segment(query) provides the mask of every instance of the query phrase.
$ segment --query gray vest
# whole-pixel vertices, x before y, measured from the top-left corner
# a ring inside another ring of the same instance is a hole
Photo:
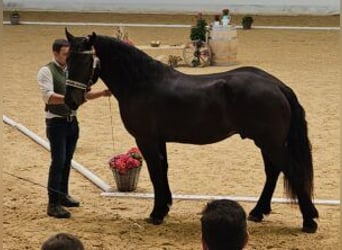
[[[66,84],[65,86],[66,80],[66,72],[65,72],[53,62],[50,62],[50,63],[46,65],[50,70],[52,74],[53,80],[53,84],[54,92],[58,94],[60,94],[64,96],[66,92]],[[70,115],[71,111],[69,107],[65,104],[46,104],[45,107],[45,111],[48,111],[54,114],[62,116],[66,116]]]

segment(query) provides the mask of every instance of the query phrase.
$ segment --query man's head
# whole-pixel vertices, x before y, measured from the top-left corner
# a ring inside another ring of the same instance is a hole
[[[202,213],[201,223],[202,229],[202,241],[204,250],[241,250],[246,244],[248,240],[246,214],[241,205],[234,201],[222,199],[224,200],[216,200],[207,204]]]
[[[81,241],[73,235],[65,233],[59,233],[57,234],[52,236],[46,240],[43,244],[41,248],[41,250],[84,250],[84,247]]]
[[[64,39],[57,39],[53,42],[52,47],[52,49],[55,59],[61,66],[65,66],[66,65],[66,61],[69,55],[69,48],[70,46],[68,41]]]

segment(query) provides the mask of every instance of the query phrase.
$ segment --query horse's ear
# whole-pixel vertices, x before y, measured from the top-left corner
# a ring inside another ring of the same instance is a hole
[[[94,31],[92,34],[88,36],[89,40],[89,43],[92,45],[96,44],[95,43],[96,38],[96,34]]]
[[[67,39],[69,42],[73,40],[74,38],[74,36],[70,33],[68,31],[66,27],[65,28],[65,32]]]

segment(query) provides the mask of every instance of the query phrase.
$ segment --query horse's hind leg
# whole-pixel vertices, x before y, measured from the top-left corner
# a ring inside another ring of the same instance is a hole
[[[317,229],[318,225],[317,224],[314,220],[314,218],[318,218],[318,212],[313,203],[311,199],[305,192],[301,191],[300,187],[297,191],[298,201],[300,208],[300,210],[303,216],[303,226],[302,231],[308,233],[315,233]]]
[[[154,192],[154,206],[148,221],[153,224],[158,225],[162,223],[164,218],[169,212],[169,205],[172,201],[171,200],[171,193],[169,189],[167,174],[167,167],[164,166],[167,165],[166,151],[166,147],[164,144],[165,150],[160,150],[164,148],[161,143],[153,141],[147,141],[136,139],[137,144],[142,153],[147,165],[151,181],[153,186]]]
[[[262,153],[265,168],[266,178],[266,182],[263,189],[262,193],[256,205],[251,211],[249,215],[248,219],[252,221],[258,222],[262,221],[264,215],[268,215],[271,211],[271,201],[277,182],[280,171],[276,166],[272,164],[267,155],[263,152]]]
[[[277,167],[277,168],[284,173],[285,180],[292,191],[292,193],[287,193],[293,198],[298,198],[299,207],[303,217],[303,226],[302,231],[310,233],[316,232],[317,228],[317,224],[314,220],[314,218],[318,218],[318,212],[313,204],[310,196],[305,189],[303,181],[300,181],[304,178],[302,171],[299,169],[303,166],[292,167],[298,162],[294,162],[293,158],[286,147],[272,147],[272,149],[265,151],[266,157],[270,160],[272,165]],[[296,170],[290,171],[291,168]],[[285,191],[289,192],[289,189]]]
[[[311,196],[305,186],[307,182],[305,180],[305,173],[301,164],[296,161],[287,148],[284,148],[276,155],[279,156],[274,158],[280,162],[277,163],[281,168],[284,175],[285,179],[286,186],[285,184],[287,194],[293,199],[297,198],[298,202],[303,218],[303,224],[302,231],[309,233],[315,233],[317,229],[317,224],[314,220],[314,218],[318,218],[318,212],[313,203]]]
[[[284,172],[285,179],[294,191],[297,197],[299,206],[303,217],[303,224],[302,231],[308,233],[315,233],[318,227],[318,226],[314,219],[319,217],[318,212],[313,203],[311,196],[308,191],[305,187],[304,175],[301,170],[297,170],[294,174],[290,174],[286,168],[283,172]],[[291,159],[291,164],[298,164]]]

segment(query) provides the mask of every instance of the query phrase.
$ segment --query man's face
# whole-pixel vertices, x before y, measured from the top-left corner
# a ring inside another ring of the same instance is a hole
[[[68,46],[64,46],[60,49],[59,53],[55,51],[53,53],[56,60],[61,66],[65,66],[66,65],[66,61],[69,55],[69,51],[70,47]]]

